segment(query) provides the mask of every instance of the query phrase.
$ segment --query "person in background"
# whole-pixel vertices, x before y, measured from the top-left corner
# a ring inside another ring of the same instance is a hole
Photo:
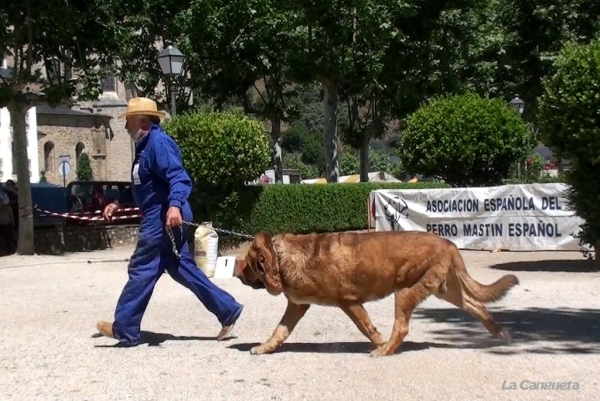
[[[192,183],[183,165],[180,149],[172,138],[165,133],[160,125],[160,119],[165,114],[157,110],[156,102],[147,98],[133,98],[128,103],[127,110],[120,118],[126,117],[125,127],[136,145],[136,153],[131,172],[133,197],[142,214],[137,245],[128,265],[129,278],[118,300],[113,322],[98,322],[96,327],[101,335],[118,340],[122,345],[135,346],[139,344],[141,321],[157,282],[165,270],[176,281],[190,290],[217,318],[222,326],[216,340],[222,340],[228,337],[244,308],[231,295],[218,287],[198,268],[186,243],[187,227],[183,225],[183,220],[190,222],[194,218],[188,201],[192,188]],[[109,221],[119,206],[119,202],[115,201],[104,208],[103,217]],[[167,230],[172,230],[180,258],[175,255]],[[121,198],[127,197],[127,191]]]
[[[12,254],[16,251],[16,235],[14,227],[14,218],[12,209],[9,204],[9,199],[4,189],[0,194],[0,256],[4,256]]]
[[[19,217],[18,194],[18,190],[16,184],[13,180],[6,180],[5,186],[6,194],[8,195],[9,203],[13,213],[14,227],[15,230],[18,231],[19,223]]]
[[[90,204],[90,211],[103,210],[104,206],[106,206],[107,201],[104,195],[104,190],[102,184],[94,184],[91,197]]]

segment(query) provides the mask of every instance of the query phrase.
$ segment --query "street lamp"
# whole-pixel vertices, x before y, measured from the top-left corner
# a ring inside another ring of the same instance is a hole
[[[45,64],[46,76],[49,81],[52,85],[57,85],[61,83],[61,65],[60,61],[57,57],[53,56],[54,57],[45,57]]]
[[[181,75],[182,71],[182,67],[185,59],[184,55],[175,47],[170,44],[160,52],[157,57],[158,62],[163,74],[165,75],[169,83],[171,94],[171,113],[174,117],[176,113],[176,94],[174,82],[177,77]]]
[[[523,113],[525,107],[525,103],[517,94],[510,102],[511,106],[517,111],[521,114]]]
[[[510,104],[521,116],[523,112],[525,107],[525,103],[518,95],[514,95],[516,96],[510,101]],[[517,164],[518,170],[517,170],[519,179],[521,176],[521,163],[517,162]]]

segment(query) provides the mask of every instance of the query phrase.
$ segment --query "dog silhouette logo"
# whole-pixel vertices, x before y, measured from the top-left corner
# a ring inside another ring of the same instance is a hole
[[[394,196],[389,198],[384,206],[384,211],[386,219],[389,223],[393,231],[397,231],[401,228],[400,219],[404,218],[408,218],[409,214],[408,213],[409,208],[405,200],[398,196]]]

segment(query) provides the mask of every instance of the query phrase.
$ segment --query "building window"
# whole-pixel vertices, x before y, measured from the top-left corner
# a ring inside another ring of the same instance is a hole
[[[79,164],[80,158],[83,153],[85,146],[83,143],[79,142],[76,146],[75,149],[76,159],[75,157],[76,166],[75,166],[77,170]]]
[[[53,143],[49,141],[44,144],[44,170],[47,172],[53,172],[54,170],[55,152],[54,145]]]
[[[114,75],[110,73],[107,77],[102,80],[101,84],[101,88],[103,92],[116,92],[116,79]]]

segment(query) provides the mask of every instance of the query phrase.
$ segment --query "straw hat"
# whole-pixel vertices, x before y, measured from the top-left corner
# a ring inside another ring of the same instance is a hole
[[[155,116],[161,118],[165,116],[165,113],[157,110],[157,103],[151,99],[143,97],[137,97],[129,100],[126,112],[122,114],[117,118],[121,119],[133,115],[146,115]]]

